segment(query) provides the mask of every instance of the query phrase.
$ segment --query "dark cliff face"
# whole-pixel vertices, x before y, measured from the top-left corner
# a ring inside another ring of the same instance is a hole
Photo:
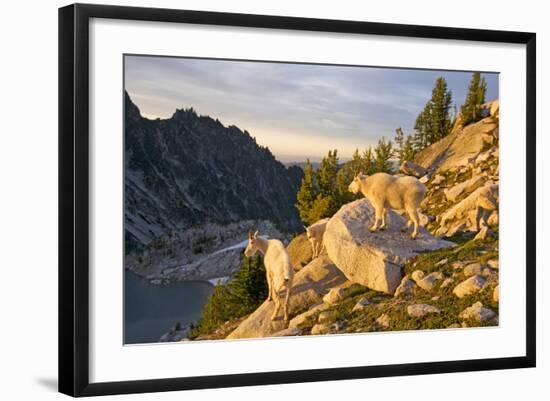
[[[126,93],[125,112],[125,229],[126,244],[130,249],[137,244],[144,244],[173,230],[181,230],[207,222],[227,223],[247,219],[270,220],[287,231],[301,228],[298,213],[294,205],[302,174],[302,170],[296,167],[287,168],[275,159],[268,149],[260,146],[248,133],[234,126],[224,127],[218,120],[198,115],[193,109],[177,110],[170,119],[149,120],[141,117],[139,110]]]

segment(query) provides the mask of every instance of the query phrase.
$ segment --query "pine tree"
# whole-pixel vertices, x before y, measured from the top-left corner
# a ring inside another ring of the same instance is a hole
[[[336,181],[336,193],[337,209],[343,205],[355,199],[355,195],[348,190],[349,185],[353,180],[355,176],[359,171],[360,165],[358,162],[362,161],[359,156],[359,160],[352,159],[344,164],[339,170],[337,174]]]
[[[485,97],[487,89],[487,83],[485,79],[486,78],[482,78],[477,92],[477,102],[480,106],[481,105],[485,103]]]
[[[351,161],[351,166],[354,176],[358,173],[360,172],[363,167],[363,160],[359,151],[359,149],[356,149],[353,154],[350,163]]]
[[[239,300],[244,305],[256,305],[264,299],[267,293],[267,284],[265,274],[265,269],[260,254],[249,258],[244,257],[240,268],[229,287],[232,296]]]
[[[448,134],[451,128],[451,121],[450,112],[452,101],[452,92],[447,89],[447,83],[443,77],[438,77],[435,86],[432,92],[432,96],[430,102],[431,120],[429,130],[430,134],[428,139],[430,144],[437,142]]]
[[[391,140],[386,142],[384,137],[379,140],[377,146],[374,151],[376,156],[375,159],[375,172],[383,172],[392,173],[392,166],[390,160],[392,156],[393,152],[393,145]]]
[[[197,325],[191,333],[191,337],[210,332],[218,327],[228,320],[241,317],[252,312],[267,298],[268,289],[265,269],[260,254],[250,258],[243,257],[240,268],[233,279],[228,284],[222,285],[217,285],[203,308],[202,316]]]
[[[369,175],[375,172],[375,162],[374,153],[371,146],[368,146],[363,153],[361,166],[360,171],[367,175]]]
[[[463,125],[478,121],[481,117],[481,110],[480,106],[485,102],[485,97],[487,86],[485,78],[481,78],[479,71],[472,74],[472,75],[465,101],[461,108],[461,113]]]
[[[414,159],[415,155],[414,145],[413,138],[411,135],[407,135],[405,142],[404,141],[402,156],[403,154],[403,161],[408,160],[410,161]]]
[[[420,152],[426,147],[428,146],[430,119],[431,112],[430,108],[431,106],[429,102],[425,106],[423,110],[417,117],[414,128],[415,132],[413,139],[413,145],[416,152]]]
[[[450,133],[452,126],[452,121],[450,112],[452,101],[452,92],[448,89],[446,81],[443,77],[438,77],[435,83],[430,100],[426,104],[424,108],[415,121],[415,134],[413,138],[413,145],[415,152],[419,152],[428,146],[438,141]]]
[[[338,168],[338,162],[337,151],[336,149],[333,151],[329,150],[328,155],[322,159],[321,164],[317,172],[316,177],[319,190],[320,194],[326,197],[329,197],[333,194],[335,186],[336,176]]]
[[[298,210],[301,218],[303,222],[307,225],[311,224],[311,221],[309,219],[309,213],[311,209],[316,198],[313,173],[312,167],[309,159],[307,159],[306,164],[304,170],[304,175],[301,182],[301,186],[297,195],[297,202],[295,206]]]
[[[395,151],[395,155],[399,160],[399,164],[401,164],[405,161],[414,159],[413,137],[410,135],[405,136],[403,132],[402,128],[396,128],[396,135],[394,139],[396,146]]]
[[[308,214],[309,225],[323,218],[332,216],[335,212],[338,206],[335,200],[334,195],[324,196],[322,194],[318,194]]]

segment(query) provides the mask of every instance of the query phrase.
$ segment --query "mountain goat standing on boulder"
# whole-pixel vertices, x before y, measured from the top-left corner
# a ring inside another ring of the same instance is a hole
[[[304,227],[306,231],[307,238],[311,244],[312,250],[312,254],[313,258],[319,257],[323,247],[323,238],[327,223],[330,219],[326,218],[316,222],[308,227]]]
[[[409,217],[405,230],[409,228],[412,223],[414,226],[411,238],[415,239],[418,233],[419,219],[418,210],[426,192],[426,187],[415,178],[410,176],[397,177],[384,173],[377,173],[370,176],[359,173],[349,185],[348,190],[356,195],[360,191],[369,201],[375,209],[375,220],[374,225],[369,229],[373,232],[386,227],[386,212],[388,207],[400,211],[405,210]]]
[[[284,320],[288,321],[288,307],[292,286],[294,271],[288,254],[282,242],[278,240],[274,239],[267,240],[258,236],[258,230],[255,233],[249,232],[248,244],[244,252],[246,257],[250,257],[256,254],[258,251],[263,254],[269,292],[267,301],[275,300],[275,309],[270,320],[275,320],[280,309],[281,301],[279,294],[281,290],[286,289],[286,293],[283,306],[284,316]]]

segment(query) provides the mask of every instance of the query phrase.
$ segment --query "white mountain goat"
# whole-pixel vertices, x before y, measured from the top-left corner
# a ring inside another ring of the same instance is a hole
[[[264,255],[264,264],[266,271],[269,295],[267,301],[275,301],[275,309],[270,319],[274,321],[280,311],[281,301],[279,294],[281,290],[285,289],[286,293],[283,306],[284,320],[288,321],[288,307],[293,280],[294,271],[288,254],[282,242],[276,239],[265,239],[258,236],[258,230],[255,233],[249,232],[248,244],[244,252],[246,258],[255,255],[258,251]]]
[[[375,220],[374,225],[369,229],[373,232],[379,229],[384,229],[386,225],[386,212],[388,207],[397,210],[405,210],[409,217],[405,230],[409,228],[412,223],[414,226],[411,238],[415,239],[418,233],[419,219],[418,210],[426,192],[426,188],[417,178],[409,176],[397,177],[384,173],[377,173],[370,176],[359,173],[349,185],[348,190],[356,195],[360,191],[369,201],[375,209]]]
[[[316,222],[308,227],[304,227],[306,231],[307,238],[311,244],[312,250],[312,254],[313,258],[319,257],[323,247],[323,238],[327,223],[330,219],[326,218]]]

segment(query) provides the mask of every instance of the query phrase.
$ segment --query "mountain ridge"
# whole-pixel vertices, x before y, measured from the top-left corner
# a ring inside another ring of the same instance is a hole
[[[207,116],[199,116],[193,108],[177,109],[170,118],[152,120],[142,116],[139,109],[132,101],[129,94],[125,91],[125,241],[127,252],[147,244],[153,240],[176,230],[184,230],[201,224],[214,222],[222,224],[251,219],[271,221],[285,231],[301,228],[298,213],[294,205],[302,174],[300,167],[286,167],[274,157],[267,147],[260,146],[248,132],[233,125],[226,127],[218,120]]]

